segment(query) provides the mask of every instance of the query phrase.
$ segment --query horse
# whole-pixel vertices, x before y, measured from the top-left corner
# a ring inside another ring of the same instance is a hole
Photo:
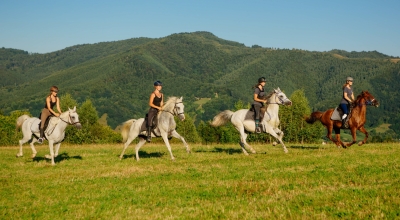
[[[341,141],[340,136],[340,129],[347,129],[343,127],[343,122],[340,120],[333,120],[331,119],[334,109],[329,109],[324,112],[317,111],[313,112],[310,116],[306,118],[306,123],[312,124],[317,121],[320,121],[327,129],[327,137],[339,147],[347,148],[356,143],[356,131],[358,130],[365,134],[365,139],[357,144],[360,146],[366,143],[368,137],[368,133],[364,127],[364,125],[366,122],[366,110],[368,105],[378,107],[379,103],[374,97],[374,96],[367,91],[362,91],[361,95],[358,95],[356,99],[352,104],[352,110],[349,116],[348,123],[348,128],[351,132],[352,138],[352,142],[346,144]],[[336,135],[336,141],[332,136],[332,130],[334,130]]]
[[[45,136],[49,143],[50,155],[45,155],[46,159],[51,159],[51,163],[54,167],[55,163],[54,158],[58,156],[59,149],[62,142],[65,136],[65,130],[68,125],[73,125],[80,130],[81,126],[79,120],[79,116],[76,110],[76,105],[74,108],[64,112],[58,117],[51,117],[49,121],[49,125],[45,132]],[[27,115],[23,115],[18,117],[16,121],[16,129],[21,128],[23,134],[23,138],[19,142],[20,147],[19,152],[16,156],[21,158],[23,155],[22,145],[27,142],[31,140],[30,145],[32,152],[31,158],[35,158],[37,153],[34,144],[38,139],[40,133],[39,129],[40,119],[35,117],[31,117]],[[53,145],[56,144],[55,153]]]
[[[214,117],[212,122],[210,124],[215,127],[221,126],[226,124],[229,120],[240,134],[240,145],[244,154],[249,155],[245,148],[246,145],[250,149],[252,153],[257,153],[246,141],[248,135],[245,131],[253,133],[255,132],[256,126],[255,128],[254,112],[247,109],[242,109],[235,112],[228,110],[223,111]],[[271,134],[274,137],[282,144],[284,152],[287,153],[288,151],[285,145],[282,140],[284,134],[278,127],[280,122],[278,114],[280,105],[292,105],[292,103],[282,91],[278,88],[279,89],[274,89],[271,93],[264,97],[265,100],[267,100],[267,105],[263,107],[265,111],[264,116],[261,122],[263,132]]]
[[[152,132],[151,137],[162,137],[169,152],[172,160],[176,160],[172,153],[170,143],[169,145],[168,137],[172,136],[181,140],[185,146],[188,153],[190,153],[190,149],[184,138],[176,132],[176,123],[173,117],[177,116],[182,122],[185,118],[184,111],[184,106],[182,101],[183,97],[169,97],[162,109],[157,116],[157,126]],[[136,152],[136,160],[139,161],[139,150],[146,142],[145,137],[146,131],[143,131],[142,127],[143,123],[146,123],[144,117],[139,119],[131,119],[127,121],[122,124],[121,132],[123,139],[124,147],[122,152],[119,158],[123,159],[125,151],[129,145],[138,135],[140,139],[138,143],[135,148]]]

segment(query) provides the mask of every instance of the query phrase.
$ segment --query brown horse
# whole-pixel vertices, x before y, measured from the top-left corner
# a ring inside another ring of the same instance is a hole
[[[339,147],[341,146],[344,148],[348,147],[356,143],[356,131],[358,130],[365,134],[365,137],[363,141],[358,143],[360,145],[365,144],[368,137],[368,133],[364,127],[366,120],[366,106],[369,105],[377,107],[379,106],[379,102],[367,91],[363,91],[360,95],[358,95],[355,101],[352,105],[352,110],[349,116],[348,123],[348,129],[350,129],[352,135],[353,141],[347,144],[343,143],[340,139],[340,129],[343,129],[342,125],[342,121],[331,120],[332,112],[333,114],[334,109],[330,109],[324,112],[317,111],[312,113],[311,116],[306,119],[306,122],[312,124],[318,120],[326,127],[328,132],[327,137],[332,141]],[[336,135],[336,141],[332,136],[332,130],[334,130]]]

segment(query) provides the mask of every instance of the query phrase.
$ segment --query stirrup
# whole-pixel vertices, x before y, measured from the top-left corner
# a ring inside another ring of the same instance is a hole
[[[257,133],[261,133],[261,128],[260,127],[256,127],[255,132]]]
[[[147,136],[146,139],[147,142],[151,142],[151,136]]]
[[[42,144],[43,142],[43,138],[39,138],[38,141],[39,144]]]

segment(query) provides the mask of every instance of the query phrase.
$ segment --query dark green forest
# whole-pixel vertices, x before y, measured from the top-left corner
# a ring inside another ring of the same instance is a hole
[[[390,128],[400,134],[400,104],[397,100],[400,94],[400,59],[382,54],[376,51],[349,52],[335,49],[327,52],[317,52],[293,49],[254,46],[248,47],[240,43],[222,39],[208,32],[194,32],[174,34],[159,39],[137,38],[120,41],[72,46],[55,52],[43,54],[29,53],[23,50],[0,48],[0,113],[6,115],[16,110],[27,111],[36,117],[44,105],[44,100],[51,85],[59,86],[61,96],[68,94],[80,104],[90,100],[100,116],[107,114],[107,122],[110,127],[114,128],[128,119],[143,117],[148,109],[148,98],[153,89],[153,81],[158,80],[163,82],[163,93],[167,96],[184,96],[185,112],[192,118],[196,125],[211,119],[219,112],[226,109],[234,109],[235,103],[252,103],[252,87],[260,76],[265,76],[267,80],[266,89],[280,88],[288,97],[298,90],[302,90],[312,110],[323,110],[336,107],[341,99],[341,88],[347,75],[355,79],[353,90],[356,96],[364,90],[370,91],[381,104],[379,108],[368,108],[366,127],[376,127],[382,124],[391,124]],[[212,98],[200,106],[196,101],[202,98]]]

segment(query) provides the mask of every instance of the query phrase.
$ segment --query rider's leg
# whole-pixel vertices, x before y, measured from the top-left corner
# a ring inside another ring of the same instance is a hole
[[[146,128],[147,136],[146,141],[149,142],[151,141],[151,131],[153,120],[153,119],[156,115],[157,114],[157,110],[152,108],[151,108],[148,113],[147,124]]]
[[[347,104],[345,104],[341,103],[340,106],[340,107],[343,111],[344,115],[343,113],[342,120],[346,119],[346,118],[348,115],[348,108]]]
[[[255,126],[255,132],[257,133],[261,133],[260,122],[260,110],[261,106],[255,105],[253,105],[254,112]]]
[[[44,125],[47,118],[51,115],[50,111],[46,108],[44,108],[41,113],[40,119],[41,117],[40,130],[40,136],[38,140],[38,143],[42,144],[43,143],[44,131]]]

